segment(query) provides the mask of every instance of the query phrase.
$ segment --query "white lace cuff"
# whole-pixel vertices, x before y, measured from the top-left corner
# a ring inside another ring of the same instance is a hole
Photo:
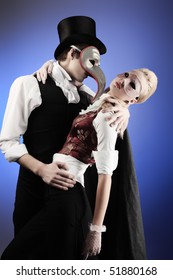
[[[104,225],[100,226],[91,224],[89,226],[90,231],[95,231],[99,233],[107,231],[106,230],[106,226]]]

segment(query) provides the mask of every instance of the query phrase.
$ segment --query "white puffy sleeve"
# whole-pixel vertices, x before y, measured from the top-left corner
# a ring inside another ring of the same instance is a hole
[[[112,175],[113,170],[115,170],[117,166],[118,162],[118,152],[119,151],[115,150],[115,146],[117,138],[117,133],[115,129],[115,127],[111,127],[105,119],[108,115],[109,117],[111,113],[103,113],[100,111],[95,119],[94,118],[93,125],[97,134],[97,139],[98,143],[97,147],[97,151],[93,151],[93,155],[96,163],[96,167],[98,172],[98,174],[108,174]]]

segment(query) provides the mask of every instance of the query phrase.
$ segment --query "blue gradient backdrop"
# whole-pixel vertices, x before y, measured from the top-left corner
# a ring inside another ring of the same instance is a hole
[[[151,0],[96,1],[90,0],[84,2],[75,0],[71,1],[39,0],[32,1],[14,0],[6,0],[1,3],[0,14],[0,125],[1,125],[11,83],[19,76],[31,73],[37,69],[47,60],[53,57],[54,51],[59,42],[56,27],[58,22],[65,17],[75,15],[85,15],[93,17],[97,23],[97,36],[107,44],[108,51],[106,55],[102,57],[102,66],[107,78],[107,85],[117,73],[139,67],[147,67],[153,69],[159,77],[159,83],[157,92],[147,103],[130,107],[131,114],[129,130],[138,180],[146,240],[148,259],[173,259],[173,223],[172,218],[173,214],[173,151],[172,147],[173,137],[172,129],[173,79],[172,69],[173,55],[172,29],[173,23],[173,12],[170,0],[159,1]],[[18,167],[16,163],[7,163],[0,153],[0,254],[12,237],[13,233],[12,215]],[[95,90],[96,86],[93,81],[86,82]]]

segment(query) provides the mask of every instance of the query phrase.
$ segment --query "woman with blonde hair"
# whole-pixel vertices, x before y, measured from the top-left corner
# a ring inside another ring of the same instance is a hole
[[[137,104],[145,102],[155,91],[157,87],[157,78],[154,72],[145,68],[140,69],[137,69],[117,75],[115,79],[111,82],[110,86],[102,96],[85,110],[80,113],[73,122],[72,128],[62,149],[54,155],[53,160],[56,161],[64,161],[68,164],[70,172],[75,175],[75,180],[79,183],[84,186],[84,174],[89,165],[96,163],[98,176],[98,180],[94,213],[91,223],[89,227],[89,231],[86,239],[83,254],[87,257],[99,254],[101,249],[101,233],[105,231],[106,227],[103,224],[104,219],[109,199],[111,186],[111,177],[118,164],[118,151],[115,149],[116,141],[119,134],[122,139],[126,127],[121,126],[118,133],[115,128],[110,126],[105,119],[105,115],[101,110],[113,105],[108,101],[107,97],[110,96],[121,106],[128,108],[131,104]],[[107,117],[109,117],[113,112],[107,112]]]

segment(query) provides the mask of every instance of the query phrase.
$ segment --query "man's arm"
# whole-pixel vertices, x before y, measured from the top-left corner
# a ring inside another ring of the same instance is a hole
[[[39,161],[30,155],[29,155],[25,144],[20,143],[20,138],[25,132],[27,128],[28,123],[28,119],[33,109],[39,106],[42,102],[39,87],[36,79],[31,75],[20,77],[14,81],[11,87],[9,96],[3,121],[0,138],[0,146],[1,150],[5,157],[9,162],[17,162],[31,171],[35,174],[39,176],[47,183],[53,186],[63,189],[74,185],[73,176],[67,172],[67,166],[63,163],[55,163],[47,165]]]
[[[35,158],[28,154],[25,154],[17,160],[19,164],[33,172],[36,175],[40,176],[44,182],[55,187],[60,188],[58,189],[68,190],[69,187],[73,187],[76,182],[74,181],[74,177],[72,174],[68,173],[68,166],[64,163],[60,162],[56,162],[48,164],[43,163]]]
[[[21,143],[20,139],[22,135],[24,135],[28,125],[28,119],[33,109],[39,106],[42,102],[39,87],[36,79],[33,76],[29,75],[27,76],[23,76],[16,79],[11,86],[9,95],[4,116],[2,126],[0,138],[0,146],[1,150],[5,157],[7,161],[11,162],[15,161],[23,155],[28,153],[27,149],[24,143]]]
[[[112,114],[108,117],[106,117],[106,120],[110,126],[113,126],[114,128],[121,137],[122,139],[123,137],[124,131],[126,130],[128,125],[130,114],[129,109],[125,107],[124,107],[117,102],[116,99],[113,98],[108,96],[107,101],[111,103],[113,105],[103,109],[102,112],[104,113],[108,112],[112,112]]]

